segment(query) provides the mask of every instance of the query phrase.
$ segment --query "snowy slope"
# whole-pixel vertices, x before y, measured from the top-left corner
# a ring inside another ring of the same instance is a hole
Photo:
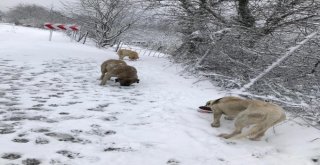
[[[208,82],[202,81],[198,83],[196,78],[184,75],[180,67],[171,63],[165,58],[143,56],[137,61],[125,61],[137,68],[140,83],[129,87],[122,87],[110,80],[106,86],[99,86],[100,64],[105,60],[118,57],[112,50],[105,50],[73,42],[62,33],[54,32],[52,42],[48,42],[49,32],[45,30],[19,27],[0,23],[0,165],[10,164],[87,165],[91,164],[98,165],[140,165],[144,164],[155,165],[169,164],[174,165],[240,165],[244,165],[315,164],[320,155],[320,131],[312,128],[305,127],[302,121],[290,119],[275,127],[274,132],[271,128],[261,142],[247,140],[229,141],[216,137],[217,134],[231,132],[233,128],[232,121],[222,120],[221,128],[211,128],[212,114],[197,113],[197,107],[204,104],[207,100],[220,98],[229,94],[214,87]]]

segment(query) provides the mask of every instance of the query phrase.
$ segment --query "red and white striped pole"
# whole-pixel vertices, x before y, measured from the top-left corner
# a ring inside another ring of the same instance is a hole
[[[47,23],[43,25],[45,26],[44,27],[48,29],[50,29],[49,41],[53,40],[52,39],[52,35],[53,31],[54,28],[52,24],[48,23]]]
[[[45,23],[44,26],[45,28],[50,30],[49,41],[53,40],[52,39],[53,30],[62,30],[67,31],[65,30],[70,30],[74,32],[78,31],[79,29],[80,28],[76,25],[69,25],[59,24]]]

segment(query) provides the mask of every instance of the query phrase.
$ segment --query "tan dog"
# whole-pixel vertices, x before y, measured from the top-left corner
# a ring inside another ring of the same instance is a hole
[[[104,61],[101,65],[101,74],[102,72],[100,79],[101,80],[102,80],[108,70],[112,70],[110,69],[118,65],[127,65],[126,62],[125,62],[121,60],[109,59],[111,60],[108,60]]]
[[[138,53],[134,51],[126,49],[120,49],[117,53],[119,57],[119,60],[123,60],[125,56],[128,56],[130,60],[135,60],[139,59]]]
[[[120,83],[121,86],[129,86],[134,83],[139,83],[139,80],[137,74],[137,70],[132,66],[127,65],[124,61],[118,60],[106,60],[101,66],[101,70],[102,74],[100,78],[102,80],[100,85],[105,85],[107,81],[111,79],[111,77],[117,77],[115,81]]]
[[[235,117],[235,130],[230,134],[220,134],[219,136],[227,139],[230,138],[237,139],[245,137],[249,137],[249,139],[254,140],[259,140],[269,128],[282,121],[286,119],[286,116],[283,109],[279,106],[274,104],[258,100],[254,100],[244,99],[237,97],[224,97],[219,99],[210,101],[207,102],[206,107],[210,107],[213,112],[214,122],[210,125],[213,127],[220,127],[220,119],[223,113],[228,117]],[[242,129],[250,125],[254,125],[249,131],[245,133],[241,133]]]

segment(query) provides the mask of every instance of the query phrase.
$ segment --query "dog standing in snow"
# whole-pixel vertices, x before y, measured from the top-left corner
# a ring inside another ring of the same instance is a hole
[[[101,74],[102,72],[100,79],[101,80],[102,80],[108,70],[110,70],[114,67],[118,65],[127,65],[126,62],[119,60],[109,59],[111,60],[108,60],[104,61],[101,65]]]
[[[247,137],[252,140],[259,140],[269,128],[280,122],[285,120],[286,116],[283,109],[279,106],[271,103],[258,100],[254,100],[244,99],[237,97],[225,97],[215,100],[208,101],[204,107],[210,108],[213,112],[213,116],[214,120],[211,126],[214,127],[220,127],[220,119],[223,114],[230,118],[235,118],[235,129],[232,133],[228,134],[220,134],[219,136],[227,139],[231,138],[236,139]],[[246,133],[241,133],[243,128],[251,125],[255,125]]]
[[[112,60],[108,60],[102,63],[101,68],[101,72],[102,74],[100,78],[101,82],[100,85],[105,85],[107,81],[111,79],[111,77],[116,77],[115,81],[120,83],[121,86],[129,86],[134,83],[139,83],[139,80],[137,74],[137,69],[132,66],[127,65],[124,61],[111,59]]]
[[[138,53],[134,51],[126,49],[119,49],[117,53],[119,57],[119,60],[123,60],[125,58],[123,57],[129,56],[127,57],[131,60],[135,60],[139,59]]]

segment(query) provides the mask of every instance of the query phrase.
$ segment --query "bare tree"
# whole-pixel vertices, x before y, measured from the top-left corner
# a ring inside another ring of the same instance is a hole
[[[138,1],[132,0],[79,0],[79,2],[74,4],[70,6],[70,4],[65,5],[68,10],[72,11],[71,14],[73,18],[81,24],[83,30],[89,32],[89,36],[94,39],[98,46],[101,47],[114,44],[117,38],[123,33],[131,27],[140,17],[144,10],[143,4]]]

